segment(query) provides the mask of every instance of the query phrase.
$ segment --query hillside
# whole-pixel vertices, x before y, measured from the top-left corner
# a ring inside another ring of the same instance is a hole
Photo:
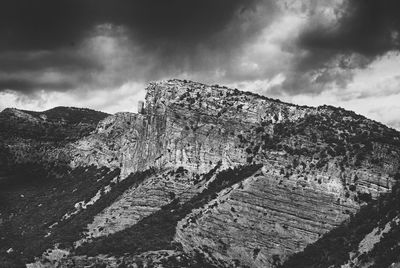
[[[392,192],[386,194],[377,200],[371,202],[339,227],[326,234],[315,243],[306,247],[304,251],[291,256],[281,267],[293,268],[300,267],[342,267],[346,268],[353,267],[369,267],[373,268],[388,267],[398,267],[400,264],[400,247],[399,243],[400,235],[400,221],[399,217],[400,209],[400,190],[398,185],[393,187]],[[400,174],[398,174],[396,179],[400,179]]]
[[[170,80],[150,84],[147,89],[145,108],[139,113],[119,113],[111,115],[84,109],[59,107],[41,113],[8,109],[0,113],[0,168],[0,184],[0,255],[3,266],[18,267],[29,262],[28,267],[83,267],[93,265],[100,267],[206,267],[337,267],[344,265],[362,267],[375,262],[382,268],[399,261],[395,256],[396,249],[383,234],[371,248],[368,235],[380,225],[384,233],[396,234],[398,211],[392,204],[397,200],[396,184],[400,177],[400,133],[381,124],[346,110],[329,106],[312,107],[298,106],[250,93],[215,85],[211,86],[184,80]],[[332,250],[340,244],[341,252]],[[364,215],[372,215],[367,222]]]
[[[26,111],[13,108],[7,108],[0,112],[0,160],[0,177],[4,173],[8,173],[13,174],[17,171],[23,170],[25,165],[31,166],[39,164],[36,168],[43,167],[45,161],[50,165],[62,162],[66,164],[71,160],[66,159],[66,155],[58,149],[62,147],[69,142],[74,141],[86,136],[96,128],[98,122],[108,116],[108,114],[88,109],[75,108],[71,107],[57,107],[46,111],[40,112]]]
[[[41,112],[26,111],[13,108],[7,108],[0,112],[0,137],[5,138],[18,137],[23,138],[27,138],[44,141],[68,141],[78,139],[88,134],[94,129],[98,122],[105,118],[108,114],[88,109],[69,107],[57,107],[52,109]]]

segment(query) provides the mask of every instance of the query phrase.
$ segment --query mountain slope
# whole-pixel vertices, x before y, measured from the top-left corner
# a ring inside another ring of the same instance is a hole
[[[30,168],[36,165],[36,168],[43,167],[44,163],[51,165],[57,164],[68,165],[70,160],[65,152],[59,149],[69,142],[77,140],[87,135],[94,130],[98,122],[108,116],[106,113],[85,109],[69,107],[57,107],[46,111],[40,112],[25,111],[12,108],[4,109],[0,114],[0,160],[0,175],[5,174],[13,175],[17,171]],[[30,166],[25,168],[23,166]]]
[[[2,138],[9,138],[13,137],[28,138],[45,141],[68,141],[78,139],[88,134],[92,131],[99,121],[105,118],[109,114],[88,109],[69,107],[58,107],[42,112],[36,112],[20,110],[13,108],[5,108],[0,114],[0,134]]]
[[[15,157],[24,147],[32,148],[34,158],[24,154],[23,163],[39,165],[51,186],[42,190],[49,193],[53,183],[67,185],[55,196],[60,204],[60,210],[41,226],[45,237],[35,235],[36,243],[43,245],[31,251],[15,242],[21,241],[17,229],[31,235],[37,231],[22,222],[28,215],[53,210],[45,204],[33,208],[17,198],[18,193],[29,189],[28,185],[18,184],[13,192],[9,190],[1,192],[3,198],[11,198],[11,202],[2,207],[0,228],[6,235],[2,249],[6,262],[32,262],[34,256],[39,257],[44,250],[48,249],[32,267],[48,262],[53,266],[66,267],[81,267],[94,264],[118,267],[143,264],[154,266],[158,263],[166,267],[273,267],[281,265],[290,256],[301,251],[347,221],[363,207],[371,204],[396,184],[400,166],[400,134],[393,129],[343,109],[326,106],[316,108],[292,105],[247,92],[181,80],[171,80],[149,84],[147,91],[145,108],[139,114],[119,113],[106,117],[94,126],[101,115],[91,114],[69,124],[63,125],[67,134],[46,148],[42,141],[35,147],[36,140],[24,137],[10,153]],[[40,200],[41,191],[32,191],[28,199],[34,204]],[[36,113],[23,112],[30,122],[38,118]],[[5,139],[6,148],[13,148],[10,141]],[[85,124],[89,124],[92,131],[88,132]],[[12,224],[15,230],[4,229]],[[4,252],[13,247],[13,254]],[[64,114],[56,110],[51,113]]]
[[[399,184],[393,187],[392,192],[384,195],[364,207],[348,221],[325,235],[315,243],[306,247],[304,251],[291,256],[282,267],[294,268],[299,267],[372,267],[376,268],[385,267],[398,267],[400,264],[400,247],[399,243],[400,235],[400,213],[400,193]],[[397,179],[400,179],[400,173],[397,173]]]

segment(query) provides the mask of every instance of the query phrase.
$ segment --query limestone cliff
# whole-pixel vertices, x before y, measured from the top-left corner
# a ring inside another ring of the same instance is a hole
[[[200,172],[205,172],[214,166],[221,159],[224,167],[229,167],[247,163],[248,154],[240,146],[241,141],[240,136],[263,123],[268,125],[268,132],[272,131],[271,127],[274,123],[294,120],[316,112],[314,108],[298,107],[250,94],[243,94],[237,90],[177,80],[163,82],[151,84],[147,89],[146,106],[141,114],[119,113],[109,117],[99,124],[94,134],[87,137],[72,145],[75,150],[74,165],[81,165],[94,164],[121,168],[124,175],[151,167],[164,168],[170,166],[180,166]]]

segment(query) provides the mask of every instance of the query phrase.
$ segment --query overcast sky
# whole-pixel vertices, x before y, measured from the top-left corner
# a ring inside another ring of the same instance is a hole
[[[181,78],[212,84],[221,84],[255,92],[290,102],[315,106],[329,104],[347,108],[400,130],[400,0],[303,0],[57,0],[3,0],[0,4],[0,109],[11,107],[34,110],[42,110],[58,106],[86,107],[113,113],[119,111],[136,111],[137,101],[144,98],[146,84],[151,81],[173,78]]]

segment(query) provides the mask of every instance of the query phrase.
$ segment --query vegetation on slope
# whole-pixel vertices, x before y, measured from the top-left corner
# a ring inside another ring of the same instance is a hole
[[[5,109],[0,114],[0,138],[16,138],[16,137],[41,141],[51,141],[55,142],[70,141],[76,140],[87,135],[94,130],[98,122],[105,118],[109,114],[88,109],[84,109],[68,107],[58,107],[42,112],[27,111],[12,109]],[[23,115],[15,115],[20,113]]]
[[[348,261],[350,252],[357,253],[359,245],[366,235],[372,231],[376,226],[382,230],[385,225],[397,216],[400,216],[400,185],[393,186],[392,192],[382,196],[377,200],[372,202],[364,207],[348,221],[344,223],[339,227],[326,234],[316,242],[308,246],[301,252],[291,256],[281,267],[284,268],[316,268],[339,267]],[[400,262],[400,224],[392,221],[390,231],[384,234],[382,239],[374,247],[370,252],[361,255],[359,259],[361,263],[366,263],[373,262],[372,268],[383,268],[388,267],[393,263]],[[400,180],[400,174],[397,174],[395,179]]]
[[[103,119],[109,115],[109,114],[102,112],[89,109],[85,108],[65,107],[59,106],[42,112],[24,111],[34,116],[38,117],[43,114],[46,115],[48,121],[53,121],[57,122],[61,119],[70,124],[96,124]]]
[[[342,166],[360,166],[363,161],[367,161],[370,164],[381,166],[385,163],[380,155],[375,154],[376,148],[385,150],[385,146],[400,147],[400,137],[398,132],[383,125],[360,116],[352,112],[337,108],[323,106],[319,109],[324,111],[317,114],[309,114],[304,117],[294,121],[284,121],[276,123],[271,126],[271,120],[261,122],[258,126],[254,126],[248,131],[238,135],[238,137],[251,160],[259,153],[268,150],[273,150],[284,151],[291,155],[318,158],[321,160],[321,167],[330,158],[335,158],[340,159]]]
[[[288,175],[299,166],[311,170],[325,168],[332,159],[337,160],[341,168],[350,167],[376,167],[381,171],[384,167],[391,166],[396,169],[396,163],[390,163],[392,151],[398,156],[400,142],[398,132],[363,117],[347,111],[330,107],[319,107],[320,113],[306,116],[295,121],[274,123],[270,120],[264,121],[237,135],[241,146],[248,155],[248,166],[222,172],[218,174],[216,180],[210,183],[208,188],[188,202],[181,204],[177,199],[132,227],[107,237],[96,238],[92,243],[85,244],[76,250],[76,254],[96,255],[102,253],[120,255],[127,253],[138,254],[151,250],[166,249],[173,249],[180,246],[172,243],[177,222],[187,216],[193,209],[201,207],[215,198],[219,191],[250,176],[260,167],[255,164],[260,156],[268,157],[269,152],[276,151],[283,152],[291,164],[282,169],[282,174]],[[0,188],[0,248],[3,261],[0,266],[18,265],[31,260],[56,243],[60,243],[65,247],[71,247],[73,241],[78,240],[85,227],[97,213],[110,204],[126,189],[141,182],[151,171],[130,176],[122,182],[116,185],[97,202],[85,210],[66,220],[60,222],[61,217],[73,210],[75,203],[89,199],[118,175],[116,171],[95,168],[57,171],[58,167],[50,168],[55,176],[47,176],[39,166],[19,166],[24,170],[35,170],[36,179],[29,174],[19,175],[13,178],[14,183]],[[381,203],[374,203],[364,208],[348,223],[333,231],[298,255],[289,260],[285,267],[324,267],[341,265],[348,257],[348,253],[355,250],[362,238],[377,225],[386,223],[380,217],[387,215],[388,219],[398,212],[397,206],[384,205],[386,198],[391,202],[399,202],[396,196],[380,198]],[[15,118],[11,122],[5,113],[0,114],[0,138],[13,138],[17,136],[26,139],[33,139],[43,142],[38,145],[43,148],[44,141],[65,143],[87,135],[106,114],[88,110],[59,107],[42,113],[23,111],[38,120],[29,121],[23,118]],[[385,265],[390,261],[396,261],[395,253],[398,253],[397,239],[400,228],[394,226],[389,233],[395,240],[385,235],[383,239],[370,254],[377,254],[362,256],[367,261],[374,258],[376,265]],[[7,143],[0,144],[0,166],[7,162]],[[223,114],[228,104],[221,102],[221,111],[216,116]],[[15,251],[10,254],[4,254],[10,246]],[[184,96],[189,104],[196,100]],[[49,227],[57,222],[57,223],[48,236]],[[241,93],[234,91],[233,96]],[[236,110],[243,109],[237,105]],[[302,265],[295,266],[296,261]]]
[[[180,204],[178,199],[163,207],[158,211],[142,220],[132,227],[108,236],[96,238],[93,242],[84,244],[75,251],[76,255],[87,255],[94,256],[100,254],[112,254],[118,256],[128,253],[135,255],[148,251],[167,249],[176,249],[177,245],[172,244],[175,233],[177,223],[189,214],[192,210],[203,206],[215,198],[220,191],[236,183],[241,181],[255,173],[262,165],[249,165],[219,172],[216,177],[208,186],[205,190],[184,204]],[[208,178],[213,174],[206,174]]]
[[[109,205],[128,188],[143,181],[153,171],[148,171],[130,176],[118,184],[111,181],[119,175],[119,170],[110,170],[106,168],[99,169],[95,167],[79,168],[72,170],[54,167],[50,175],[46,176],[44,172],[38,172],[41,168],[33,166],[30,170],[27,166],[21,169],[27,171],[23,174],[18,174],[0,182],[0,211],[1,215],[0,228],[0,268],[6,265],[26,263],[32,261],[34,256],[40,256],[47,248],[52,248],[54,244],[59,243],[61,247],[72,247],[72,243],[79,240],[87,225],[92,221],[93,217]],[[63,216],[76,210],[75,204],[82,201],[87,202],[107,185],[111,185],[111,191],[107,193],[102,192],[101,199],[85,209],[65,220],[61,220]],[[6,250],[13,248],[13,253],[7,255]]]

